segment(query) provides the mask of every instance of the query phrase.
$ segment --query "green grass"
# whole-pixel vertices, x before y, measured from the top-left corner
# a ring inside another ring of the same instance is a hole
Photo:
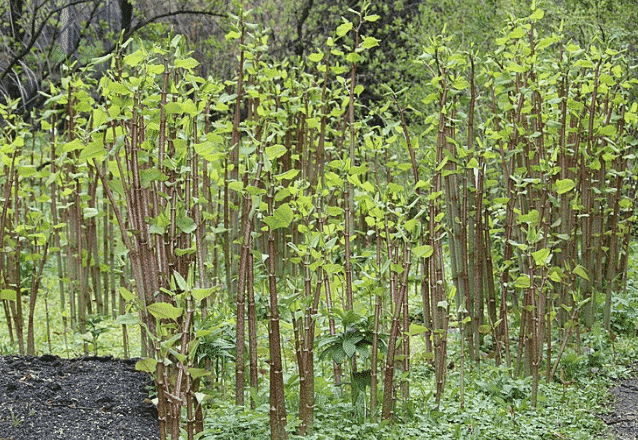
[[[84,355],[84,347],[85,343],[90,354],[94,354],[94,348],[92,344],[92,336],[88,333],[83,334],[79,332],[78,326],[71,326],[70,320],[65,330],[63,319],[64,312],[60,310],[57,293],[49,293],[48,306],[48,319],[45,304],[45,298],[40,295],[36,304],[34,326],[35,355],[51,354],[66,358],[72,358]],[[124,357],[124,350],[122,336],[122,327],[108,317],[95,325],[101,333],[98,338],[98,355],[110,355],[120,358]],[[0,320],[0,345],[0,355],[15,354],[19,353],[17,338],[12,345],[8,333],[5,313],[0,313]],[[130,357],[136,357],[140,355],[140,332],[138,328],[128,327],[128,333]],[[28,307],[28,296],[22,296],[22,304],[24,319],[24,343],[26,349]],[[47,333],[47,320],[50,327],[51,340],[49,345]]]

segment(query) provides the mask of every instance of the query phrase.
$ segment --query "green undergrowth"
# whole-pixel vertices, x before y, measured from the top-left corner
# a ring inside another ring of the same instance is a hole
[[[608,390],[618,380],[635,376],[635,364],[638,354],[638,278],[632,263],[627,289],[616,297],[613,307],[610,333],[602,327],[602,319],[590,330],[579,335],[580,347],[573,335],[562,356],[553,381],[541,380],[537,408],[530,407],[531,377],[524,377],[503,366],[495,367],[493,359],[484,358],[478,366],[466,360],[462,392],[458,332],[450,335],[448,348],[452,361],[449,366],[445,394],[438,409],[434,403],[435,381],[432,365],[422,353],[425,345],[420,337],[414,337],[410,382],[411,400],[397,403],[394,424],[380,423],[366,413],[367,409],[350,401],[349,389],[344,386],[342,398],[334,398],[331,378],[318,377],[315,382],[316,402],[314,429],[305,437],[294,435],[298,424],[294,375],[288,376],[287,397],[289,438],[326,439],[531,439],[580,439],[613,438],[598,415],[611,410],[613,402]],[[267,382],[260,391],[251,393],[258,407],[254,410],[244,410],[221,398],[207,399],[205,430],[197,437],[201,440],[234,439],[270,439],[267,391]],[[559,347],[554,343],[554,361]]]
[[[287,376],[287,400],[290,405],[288,413],[290,438],[325,439],[517,439],[589,439],[606,436],[606,427],[596,415],[608,411],[612,402],[607,391],[614,381],[632,375],[632,364],[638,357],[638,339],[636,335],[636,301],[634,283],[630,281],[628,291],[616,304],[613,327],[620,334],[614,342],[598,325],[582,336],[582,348],[579,354],[574,346],[569,346],[562,357],[556,380],[550,383],[541,382],[538,408],[530,408],[531,378],[519,378],[504,366],[496,367],[491,359],[486,359],[476,367],[466,362],[464,374],[464,406],[461,405],[461,373],[458,361],[450,365],[445,394],[439,407],[434,404],[434,375],[431,367],[423,356],[415,355],[411,375],[411,400],[406,403],[397,402],[395,424],[377,422],[359,405],[352,405],[347,388],[342,398],[335,398],[330,378],[317,378],[315,423],[312,431],[304,437],[294,435],[298,424],[294,372]],[[197,438],[201,440],[232,439],[270,439],[267,389],[267,381],[261,390],[251,393],[257,404],[256,410],[246,410],[235,406],[222,395],[209,395],[206,405],[205,429]],[[45,306],[42,301],[36,308],[36,354],[52,353],[62,357],[74,357],[84,355],[83,344],[87,343],[89,354],[94,354],[91,331],[83,334],[68,327],[66,343],[62,316],[50,307],[51,350],[48,349]],[[108,319],[95,319],[94,327],[98,329],[98,354],[123,357],[121,326]],[[3,315],[0,322],[5,329],[0,335],[1,354],[17,354],[17,346],[10,344]],[[129,329],[133,357],[139,354],[139,331]],[[458,351],[458,337],[450,338],[450,353]],[[415,338],[415,350],[423,349],[423,344]]]
[[[56,301],[39,299],[36,305],[34,317],[35,324],[34,329],[35,355],[52,354],[64,358],[72,358],[85,355],[85,345],[88,355],[110,355],[117,358],[125,358],[122,331],[122,326],[118,324],[108,316],[95,315],[87,315],[87,321],[86,332],[81,332],[78,325],[73,325],[68,321],[65,329],[63,315]],[[6,317],[5,313],[0,313],[0,355],[15,354],[20,353],[14,328],[14,340],[12,345],[7,328]],[[132,326],[128,330],[129,357],[140,357],[140,329]],[[28,308],[28,296],[23,296],[23,310],[25,314],[24,335],[25,345],[26,347],[27,330],[26,315]],[[47,332],[47,321],[50,325]]]
[[[638,338],[632,335],[620,338],[613,344],[605,337],[603,332],[595,328],[591,333],[583,337],[586,344],[580,354],[570,347],[566,352],[555,381],[541,383],[539,391],[539,403],[536,409],[530,407],[531,378],[513,377],[512,371],[502,366],[497,368],[490,359],[471,369],[466,365],[465,377],[464,406],[461,405],[460,371],[458,365],[451,366],[444,398],[437,409],[434,403],[434,375],[426,362],[413,367],[411,383],[411,400],[405,404],[398,402],[395,424],[380,423],[362,414],[364,410],[349,402],[346,395],[343,400],[325,398],[328,384],[324,381],[317,381],[317,401],[314,430],[304,437],[294,435],[297,420],[294,406],[288,412],[290,438],[359,440],[364,439],[527,439],[590,439],[607,435],[606,427],[597,415],[608,411],[612,402],[607,391],[617,379],[629,377],[632,373],[631,364],[638,354]],[[223,400],[216,400],[208,406],[204,432],[199,435],[199,440],[244,439],[270,439],[268,405],[256,392],[256,401],[262,404],[254,410],[243,410]]]
[[[434,402],[435,381],[432,367],[423,352],[425,344],[420,336],[414,337],[410,383],[411,399],[407,402],[397,401],[394,424],[377,421],[360,402],[352,404],[349,386],[342,387],[342,397],[336,397],[331,377],[315,378],[316,411],[313,429],[305,438],[294,434],[298,425],[298,379],[290,363],[286,378],[289,438],[326,439],[515,439],[578,439],[611,438],[604,423],[596,416],[610,410],[612,402],[607,390],[615,381],[635,374],[634,364],[638,358],[638,276],[632,263],[627,289],[615,298],[611,323],[615,338],[599,324],[581,335],[581,346],[579,350],[573,336],[561,359],[555,380],[551,382],[541,381],[537,409],[530,407],[531,379],[520,376],[504,366],[496,367],[493,360],[485,357],[478,366],[466,360],[462,392],[458,333],[451,333],[448,347],[451,361],[447,375],[446,390],[438,409]],[[64,357],[83,356],[85,343],[89,354],[94,354],[93,342],[97,342],[97,354],[124,357],[121,326],[109,318],[91,315],[84,335],[69,324],[65,335],[62,316],[56,303],[48,305],[51,341],[47,340],[47,311],[42,297],[36,308],[35,345],[37,355],[49,353]],[[195,438],[202,440],[231,439],[270,439],[268,385],[267,379],[261,388],[250,393],[256,404],[256,410],[240,409],[229,400],[228,392],[233,382],[227,380],[222,388],[212,386],[202,390],[207,396],[205,406],[205,430]],[[17,354],[17,344],[10,344],[4,314],[0,314],[0,325],[5,329],[0,334],[0,354]],[[131,356],[139,356],[139,331],[131,326],[129,330]],[[23,307],[29,306],[25,295]]]
[[[638,338],[636,334],[638,307],[638,290],[631,276],[625,295],[619,295],[614,305],[612,328],[618,334],[614,341],[599,324],[582,335],[581,351],[571,342],[563,355],[554,382],[541,381],[538,408],[530,408],[531,379],[518,376],[504,366],[496,367],[492,359],[486,358],[478,365],[465,364],[463,395],[461,391],[461,372],[458,357],[458,334],[451,335],[449,343],[451,358],[456,360],[449,367],[445,394],[439,407],[434,404],[434,374],[426,356],[419,356],[425,345],[420,337],[413,338],[414,353],[410,383],[411,399],[407,402],[397,402],[395,424],[377,422],[367,413],[368,409],[350,401],[349,388],[344,386],[342,398],[336,398],[330,378],[318,377],[315,382],[316,390],[315,424],[307,439],[514,439],[578,439],[607,438],[606,426],[596,415],[609,410],[611,402],[607,389],[618,379],[629,377],[635,370],[631,367],[638,357]],[[44,300],[36,306],[36,354],[50,353],[63,357],[83,356],[86,342],[89,354],[94,354],[93,340],[97,341],[98,354],[124,357],[121,327],[109,318],[89,316],[93,323],[84,335],[68,325],[65,342],[63,319],[56,306],[48,305],[51,338],[50,351],[46,328],[47,316]],[[205,430],[196,437],[201,440],[228,439],[270,439],[267,386],[267,381],[260,390],[250,392],[258,407],[254,410],[247,410],[234,406],[224,394],[206,389]],[[291,370],[287,376],[288,427],[291,439],[303,437],[294,435],[298,424],[295,373]],[[10,343],[3,314],[0,323],[5,329],[0,335],[1,354],[17,354],[17,345]],[[132,356],[139,355],[139,331],[130,327],[129,334]]]
[[[351,403],[330,403],[317,408],[314,429],[305,439],[417,439],[429,438],[444,439],[590,439],[604,431],[604,425],[596,416],[606,399],[605,391],[609,381],[601,378],[585,384],[564,388],[557,383],[541,387],[543,395],[543,406],[534,411],[528,407],[526,399],[514,399],[503,406],[499,395],[474,385],[467,390],[465,408],[460,408],[458,396],[449,395],[438,409],[434,408],[431,401],[415,398],[408,406],[408,410],[392,425],[370,421],[352,422],[356,419]],[[265,404],[254,411],[243,411],[232,405],[218,401],[208,412],[204,431],[199,439],[269,439],[268,408]],[[504,372],[492,369],[488,375],[500,377]],[[290,438],[304,438],[291,434]]]

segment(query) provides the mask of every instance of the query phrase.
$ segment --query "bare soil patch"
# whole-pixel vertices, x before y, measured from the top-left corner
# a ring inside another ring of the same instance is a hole
[[[638,439],[638,379],[626,379],[618,382],[615,386],[610,389],[610,393],[614,396],[615,400],[614,404],[613,411],[608,414],[604,414],[600,415],[601,419],[605,422],[618,440],[634,440]]]
[[[123,360],[110,357],[88,357],[73,359],[63,359],[50,354],[38,357],[0,356],[0,440],[66,439],[109,440],[159,440],[159,432],[156,407],[148,401],[148,387],[152,385],[151,377],[134,369],[136,359]]]

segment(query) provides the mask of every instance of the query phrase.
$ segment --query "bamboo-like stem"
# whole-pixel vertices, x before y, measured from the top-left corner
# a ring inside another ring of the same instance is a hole
[[[248,306],[247,310],[248,318],[249,340],[249,366],[250,386],[256,390],[259,386],[258,380],[257,325],[254,286],[254,275],[252,246],[253,245],[251,236],[251,243],[249,247],[248,263],[247,268],[247,284],[246,288],[247,292]],[[251,408],[254,409],[255,405],[254,399],[251,396]]]
[[[323,283],[325,291],[326,310],[328,315],[328,320],[329,332],[331,336],[336,336],[336,327],[333,313],[333,309],[330,279],[328,273],[321,266],[317,272],[317,276],[323,278]],[[333,370],[335,387],[335,392],[339,394],[342,372],[341,365],[333,361]],[[317,205],[317,227],[320,233],[324,233],[324,219],[322,213],[322,200],[320,199]],[[327,258],[327,250],[324,249],[324,258]]]
[[[444,273],[442,241],[442,225],[436,220],[440,218],[442,199],[431,198],[429,206],[429,235],[433,251],[430,260],[430,294],[434,340],[436,390],[435,401],[438,408],[444,391],[446,375],[446,352],[448,321],[448,306],[446,300],[444,285]],[[437,132],[436,157],[437,170],[431,182],[431,193],[440,195],[443,188],[441,166],[444,159],[444,152],[447,148],[447,114],[446,110],[448,94],[447,76],[446,67],[442,66],[437,56],[437,67],[441,77],[438,107],[439,111]]]
[[[12,187],[15,181],[16,167],[16,160],[18,156],[17,148],[11,157],[11,163],[7,171],[7,166],[4,164],[4,175],[6,176],[3,188],[3,197],[2,210],[0,216],[0,242],[4,247],[5,231],[7,229],[8,215],[10,208]],[[12,305],[10,305],[8,300],[4,299],[3,304],[11,345],[15,343],[14,336],[11,313],[12,309]],[[5,259],[0,257],[0,273],[2,276],[0,279],[0,287],[7,288],[10,283],[8,274],[9,270],[5,266]],[[16,291],[16,298],[19,299],[19,293]]]
[[[388,343],[388,350],[384,374],[384,385],[382,415],[382,420],[392,420],[394,413],[394,376],[395,368],[394,364],[397,339],[399,337],[400,325],[400,320],[403,309],[402,305],[407,295],[407,280],[410,267],[410,251],[404,243],[403,252],[403,268],[401,285],[395,303]]]
[[[376,418],[377,410],[378,370],[378,354],[379,344],[380,322],[382,310],[383,298],[381,289],[378,289],[375,298],[375,302],[373,328],[373,338],[371,358],[371,375],[370,398],[370,411],[374,418]],[[381,274],[381,268],[382,264],[381,257],[381,236],[377,225],[375,225],[376,251],[377,274]]]
[[[269,252],[268,263],[268,270],[270,301],[269,338],[270,362],[270,418],[271,436],[273,440],[286,439],[287,435],[285,430],[286,422],[286,411],[284,389],[279,322],[276,270],[275,260],[277,255],[275,248],[275,240],[272,229],[268,230],[268,248]],[[272,214],[272,203],[273,195],[269,197],[271,206],[270,210]]]
[[[34,266],[32,277],[32,281],[29,302],[28,320],[27,343],[27,355],[35,355],[34,321],[34,316],[37,297],[42,278],[44,266],[48,258],[49,245],[49,241],[48,239],[44,245],[44,249],[41,250],[41,256],[37,272]]]

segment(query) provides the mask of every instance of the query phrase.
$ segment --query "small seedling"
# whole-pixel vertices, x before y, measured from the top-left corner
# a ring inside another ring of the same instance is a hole
[[[88,330],[86,334],[82,335],[82,338],[90,342],[93,346],[95,356],[99,355],[98,354],[98,340],[100,335],[108,331],[108,328],[100,325],[105,319],[105,317],[100,315],[88,315],[86,321]]]
[[[21,419],[17,419],[13,411],[11,411],[11,415],[12,425],[13,427],[17,427],[21,424],[23,420]]]

